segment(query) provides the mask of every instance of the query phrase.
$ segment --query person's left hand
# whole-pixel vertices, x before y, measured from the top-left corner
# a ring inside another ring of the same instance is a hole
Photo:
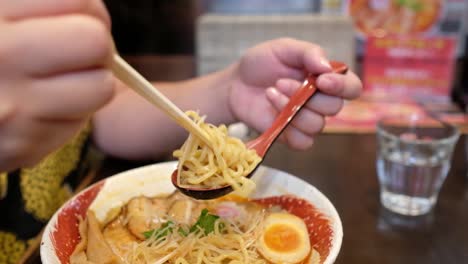
[[[234,118],[245,123],[250,127],[261,132],[270,127],[278,113],[288,102],[289,98],[300,86],[305,77],[305,73],[321,74],[317,80],[317,85],[319,92],[314,95],[294,119],[289,127],[283,132],[282,139],[291,147],[295,149],[308,149],[313,143],[313,136],[321,131],[325,124],[325,116],[334,115],[340,111],[343,105],[344,99],[354,99],[360,95],[362,88],[361,82],[357,76],[350,71],[344,75],[329,73],[331,69],[322,49],[315,44],[287,38],[283,38],[263,43],[248,50],[235,67],[235,76],[229,95],[229,106]]]

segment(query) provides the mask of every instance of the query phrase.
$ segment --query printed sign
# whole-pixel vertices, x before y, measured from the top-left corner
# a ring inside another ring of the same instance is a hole
[[[456,39],[459,44],[456,48],[458,57],[462,55],[464,44],[464,34],[467,21],[466,15],[467,1],[463,0],[348,0],[348,13],[353,19],[359,39],[359,54],[364,52],[363,47],[368,37],[380,37],[396,35],[405,35],[431,37],[450,37]]]
[[[394,97],[409,97],[418,100],[446,100],[450,93],[454,73],[455,53],[455,40],[451,38],[433,37],[390,37],[378,38],[372,37],[368,39],[365,51],[363,73],[363,81],[365,90],[377,96],[382,95]]]

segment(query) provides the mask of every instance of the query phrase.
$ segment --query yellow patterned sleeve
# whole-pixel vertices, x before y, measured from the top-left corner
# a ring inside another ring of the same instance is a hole
[[[25,205],[25,210],[35,216],[36,219],[46,222],[60,206],[72,195],[72,191],[63,183],[64,178],[73,170],[77,167],[80,160],[81,149],[90,131],[91,127],[89,126],[82,131],[70,142],[58,150],[52,153],[33,168],[25,168],[20,171],[20,185],[23,198]]]
[[[0,199],[4,199],[2,198],[6,197],[8,189],[8,175],[9,174],[0,172]]]
[[[19,262],[26,249],[26,243],[20,240],[18,240],[14,234],[7,232],[0,231],[0,263],[10,264],[14,264]]]

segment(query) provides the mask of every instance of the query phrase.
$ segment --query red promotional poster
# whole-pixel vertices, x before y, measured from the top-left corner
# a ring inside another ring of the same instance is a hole
[[[436,25],[441,15],[444,11],[445,0],[351,0],[349,11],[352,16],[359,31],[365,35],[378,35],[383,33],[388,34],[413,34],[424,33],[432,29],[433,26]]]
[[[454,83],[456,59],[462,55],[464,44],[464,24],[468,2],[464,0],[346,0],[346,9],[354,24],[357,38],[357,56],[362,59],[361,77],[364,87],[364,93],[359,100],[347,102],[339,114],[327,119],[326,132],[337,133],[375,133],[376,121],[386,116],[402,116],[413,115],[435,117],[458,126],[462,132],[468,133],[468,115],[457,106],[451,102],[450,96]]]
[[[455,53],[456,43],[454,38],[411,36],[396,36],[392,37],[370,37],[367,42],[365,52],[363,74],[363,79],[365,90],[377,97],[390,97],[394,98],[403,97],[409,97],[418,100],[424,100],[436,101],[447,100],[452,84],[454,72]]]
[[[348,14],[353,20],[359,41],[358,52],[361,56],[365,52],[364,47],[366,41],[368,37],[379,37],[399,35],[433,37],[450,37],[455,39],[460,44],[456,48],[456,52],[457,56],[461,56],[463,51],[465,35],[464,24],[468,2],[465,0],[347,0],[347,6]]]

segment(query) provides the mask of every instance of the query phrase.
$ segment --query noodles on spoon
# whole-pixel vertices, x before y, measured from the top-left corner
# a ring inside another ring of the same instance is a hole
[[[230,185],[240,195],[246,196],[256,187],[253,181],[245,177],[253,171],[261,160],[255,150],[248,149],[241,140],[229,136],[225,124],[218,127],[204,122],[205,117],[200,117],[195,111],[188,111],[187,115],[195,121],[211,140],[213,145],[212,149],[207,146],[199,139],[191,134],[181,148],[173,152],[174,157],[179,158],[178,173],[178,185],[185,188],[204,188],[208,189]]]

